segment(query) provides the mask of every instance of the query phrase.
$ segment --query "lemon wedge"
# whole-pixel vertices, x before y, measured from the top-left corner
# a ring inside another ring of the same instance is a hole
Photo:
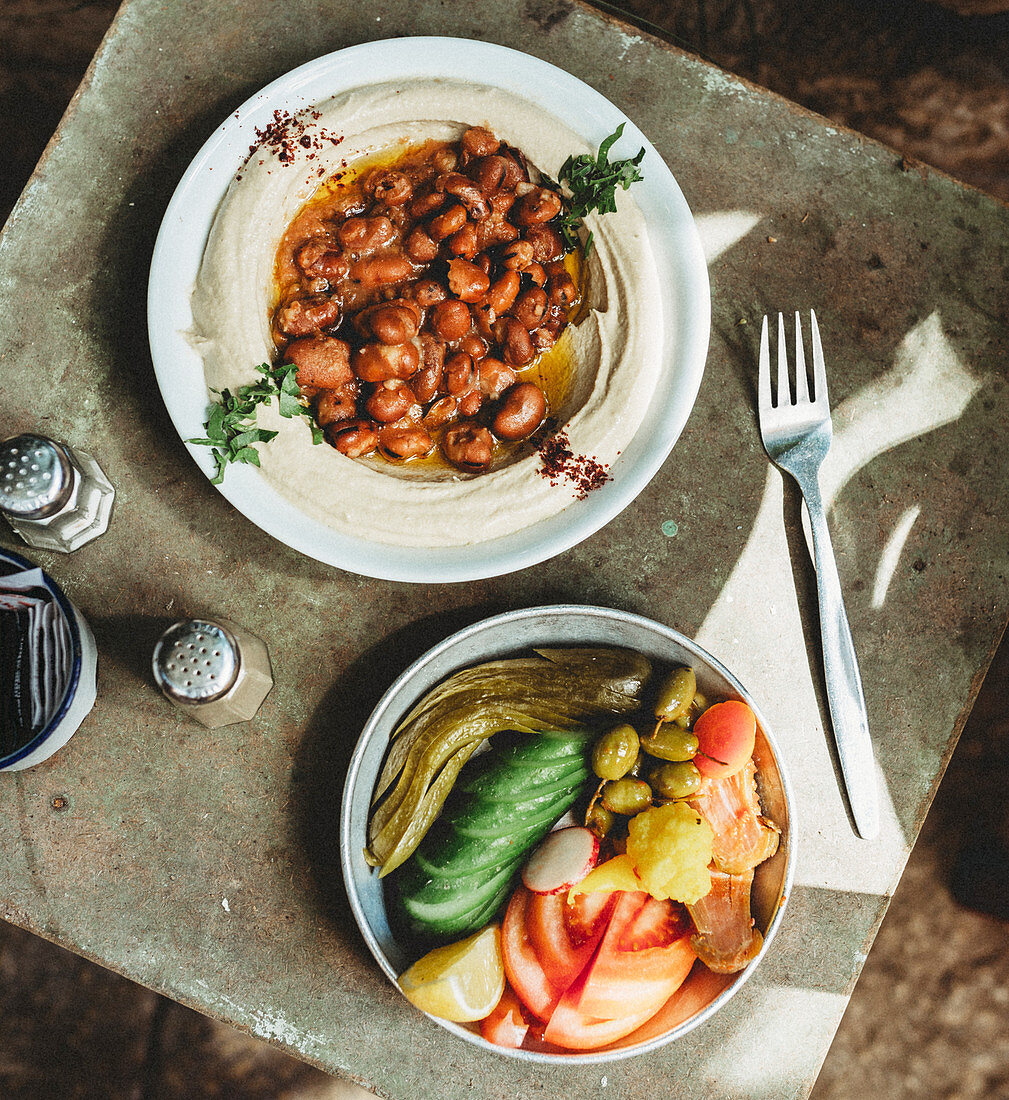
[[[405,996],[419,1009],[434,1016],[456,1022],[470,1022],[483,1019],[495,1008],[504,991],[505,978],[502,959],[500,926],[492,924],[462,941],[434,949],[421,958],[399,977],[398,983]]]

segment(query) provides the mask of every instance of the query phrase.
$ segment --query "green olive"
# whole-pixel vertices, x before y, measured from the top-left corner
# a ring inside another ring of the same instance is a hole
[[[698,753],[699,743],[695,734],[674,723],[668,726],[661,726],[652,733],[640,739],[642,748],[653,757],[669,761],[689,761]]]
[[[699,789],[702,777],[692,760],[664,763],[650,773],[649,780],[657,796],[666,799],[681,799],[689,797]]]
[[[614,813],[632,816],[648,808],[652,801],[652,792],[648,783],[643,780],[623,778],[615,781],[607,782],[603,789],[601,800],[604,808]]]
[[[601,839],[607,836],[612,830],[616,822],[616,816],[600,802],[596,801],[589,808],[586,814],[585,824],[595,835]]]
[[[696,677],[692,668],[680,666],[669,673],[659,686],[654,708],[655,717],[665,721],[672,721],[687,712],[696,691]]]
[[[592,757],[593,768],[597,777],[608,780],[617,780],[625,776],[633,767],[639,751],[639,739],[636,729],[625,723],[617,726],[602,735],[594,745]]]
[[[700,715],[708,706],[707,698],[700,692],[696,692],[692,700],[685,713],[674,719],[676,723],[687,729],[692,729],[696,720]]]
[[[627,775],[634,778],[641,778],[647,770],[651,762],[651,760],[645,752],[639,748],[636,758]]]

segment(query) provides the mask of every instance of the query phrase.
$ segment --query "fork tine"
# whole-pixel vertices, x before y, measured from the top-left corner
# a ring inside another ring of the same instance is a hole
[[[770,410],[772,406],[770,375],[770,361],[767,314],[763,316],[758,364],[758,411]]]
[[[778,346],[777,393],[775,407],[791,405],[791,395],[788,370],[787,351],[783,314],[778,313]]]
[[[804,404],[809,401],[809,397],[800,314],[796,310],[795,315],[795,379],[795,396],[796,404]]]
[[[815,312],[811,310],[811,332],[813,363],[813,375],[815,402],[827,405],[828,401],[826,373],[821,341]]]

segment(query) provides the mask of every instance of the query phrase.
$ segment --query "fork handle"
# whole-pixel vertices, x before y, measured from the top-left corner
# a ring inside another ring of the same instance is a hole
[[[813,475],[800,483],[810,522],[817,584],[825,682],[835,742],[853,819],[858,835],[865,839],[875,839],[879,830],[878,794],[873,751],[857,659],[842,596],[840,582],[817,477]]]

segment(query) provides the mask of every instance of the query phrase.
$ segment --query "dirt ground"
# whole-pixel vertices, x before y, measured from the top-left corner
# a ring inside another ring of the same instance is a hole
[[[1009,1097],[1009,675],[1009,643],[996,658],[815,1086],[813,1100],[979,1098]],[[1009,202],[1009,15],[999,12],[1009,0],[891,0],[887,4],[840,0],[627,0],[621,5],[596,4],[616,15],[631,10],[642,26],[701,56]],[[52,1095],[89,1100],[197,1100],[234,1097],[250,1100],[351,1100],[367,1094],[7,924],[0,923],[0,1098],[30,1100]],[[6,156],[0,164],[0,223],[4,220],[67,104],[115,10],[111,0],[4,0],[0,5],[0,112],[6,124]]]

